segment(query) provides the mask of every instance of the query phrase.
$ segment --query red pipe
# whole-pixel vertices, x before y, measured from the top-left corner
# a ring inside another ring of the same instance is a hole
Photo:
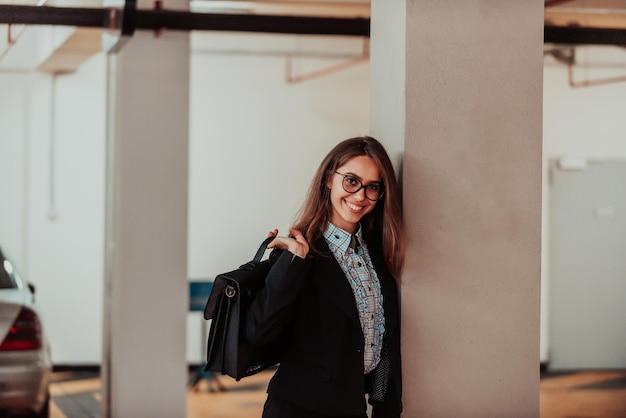
[[[556,6],[560,4],[571,2],[573,0],[545,0],[545,7],[551,7]]]

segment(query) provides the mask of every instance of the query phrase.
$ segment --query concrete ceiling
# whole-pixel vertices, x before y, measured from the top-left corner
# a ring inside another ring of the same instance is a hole
[[[370,17],[370,0],[217,0],[191,0],[190,4],[193,11],[203,12],[269,15],[315,16],[336,17]],[[596,28],[609,28],[626,29],[626,0],[545,0],[545,19],[546,25],[557,26],[574,26]],[[44,4],[48,6],[98,8],[111,3],[111,1],[104,0],[0,0],[0,5],[31,5]],[[142,8],[142,0],[137,2]],[[123,0],[113,2],[122,4]]]
[[[596,28],[605,28],[626,29],[626,0],[546,0],[544,19],[546,25],[559,26],[574,26]]]

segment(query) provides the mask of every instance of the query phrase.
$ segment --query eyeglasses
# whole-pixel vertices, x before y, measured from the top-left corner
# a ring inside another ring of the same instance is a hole
[[[345,191],[352,194],[356,193],[362,189],[366,190],[365,191],[365,196],[368,200],[375,201],[381,199],[384,193],[384,189],[382,185],[378,183],[372,183],[365,185],[357,178],[353,175],[340,173],[336,171],[334,173],[339,175],[343,177],[342,186]]]

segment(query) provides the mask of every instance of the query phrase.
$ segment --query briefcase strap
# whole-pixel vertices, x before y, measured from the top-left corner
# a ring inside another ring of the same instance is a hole
[[[264,254],[267,249],[267,245],[276,237],[269,237],[263,241],[254,257],[252,261],[255,261],[260,262]]]

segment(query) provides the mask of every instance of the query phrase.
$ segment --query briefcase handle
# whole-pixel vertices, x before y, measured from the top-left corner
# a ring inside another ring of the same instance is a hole
[[[255,261],[260,262],[264,254],[267,249],[267,245],[276,237],[267,237],[262,243],[256,253],[252,261]]]

